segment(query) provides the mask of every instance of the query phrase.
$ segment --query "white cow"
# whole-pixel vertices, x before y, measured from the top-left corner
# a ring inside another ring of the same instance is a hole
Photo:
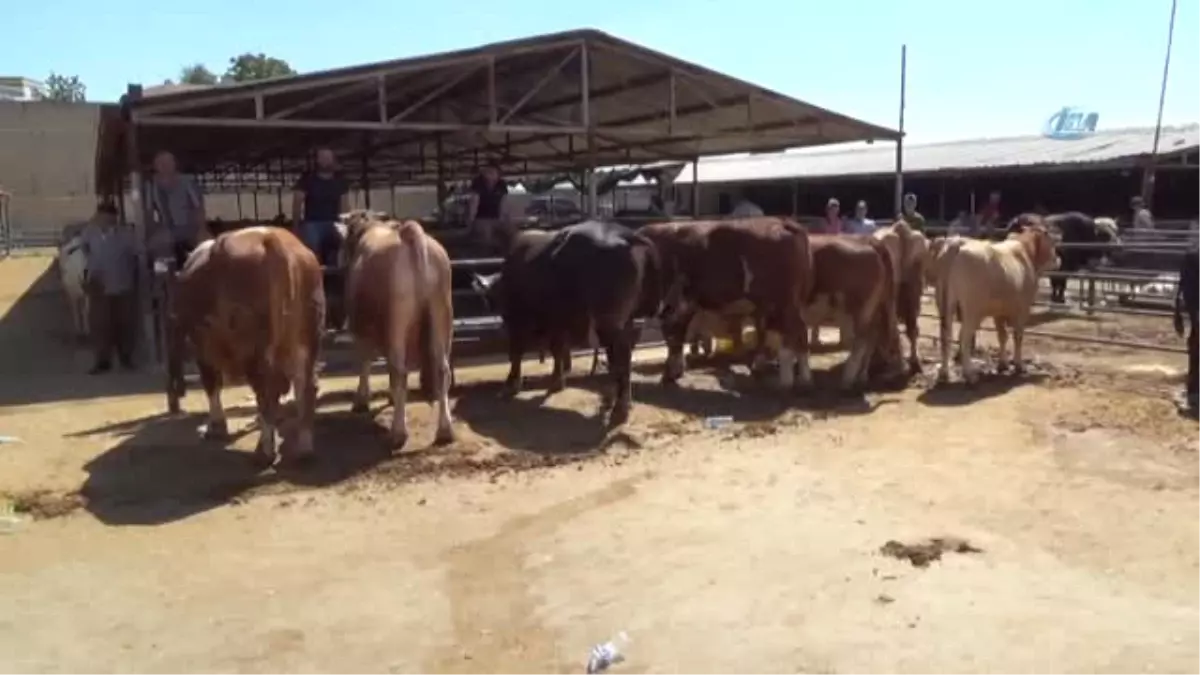
[[[77,336],[81,338],[89,336],[89,311],[87,291],[87,251],[82,234],[77,234],[66,241],[59,249],[56,260],[62,286]]]
[[[1017,373],[1023,371],[1022,350],[1024,333],[1041,275],[1056,268],[1059,262],[1053,237],[1043,226],[1036,225],[999,243],[959,237],[937,238],[929,250],[933,263],[929,273],[936,281],[936,295],[940,321],[941,357],[938,379],[943,382],[948,381],[952,328],[956,313],[960,316],[959,346],[963,380],[973,384],[979,377],[970,359],[975,347],[975,333],[985,318],[992,317],[999,344],[998,368],[1007,369],[1008,328],[1013,330],[1013,359]]]

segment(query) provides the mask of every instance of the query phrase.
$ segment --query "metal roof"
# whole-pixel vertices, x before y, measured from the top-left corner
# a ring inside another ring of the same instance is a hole
[[[1136,159],[1150,154],[1153,145],[1154,127],[1099,131],[1091,136],[1076,140],[1056,140],[1040,136],[1029,136],[968,140],[903,146],[904,175],[1058,165],[1125,165]],[[699,183],[738,182],[893,174],[895,169],[895,146],[886,146],[869,145],[811,148],[766,155],[745,155],[702,158],[699,163]],[[1160,155],[1169,156],[1197,150],[1200,145],[1200,124],[1162,128],[1159,146]],[[690,162],[679,175],[678,182],[692,182],[693,168]]]
[[[842,115],[595,30],[580,30],[496,43],[465,50],[248,83],[229,83],[186,90],[134,89],[123,100],[125,119],[104,118],[97,170],[109,172],[123,163],[122,123],[136,125],[139,161],[144,162],[158,149],[170,149],[189,171],[286,169],[300,170],[313,147],[333,147],[355,170],[366,156],[377,179],[401,182],[433,182],[441,169],[443,178],[470,176],[485,159],[501,162],[507,173],[543,173],[580,168],[587,163],[587,138],[593,138],[596,165],[626,164],[739,152],[774,152],[784,148],[900,137],[896,131]]]

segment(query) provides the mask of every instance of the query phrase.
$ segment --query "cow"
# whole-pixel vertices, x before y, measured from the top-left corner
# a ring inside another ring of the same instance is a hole
[[[1189,408],[1200,407],[1200,246],[1193,245],[1183,256],[1180,266],[1180,283],[1175,292],[1175,333],[1183,337],[1183,314],[1187,312],[1188,338],[1188,365],[1187,398]]]
[[[490,276],[475,275],[474,284],[501,313],[509,343],[510,369],[504,388],[505,395],[514,395],[521,390],[521,361],[527,349],[547,344],[555,362],[549,392],[563,390],[572,344],[586,341],[591,330],[606,352],[608,369],[616,388],[615,397],[607,397],[601,413],[611,427],[627,421],[631,404],[632,351],[639,335],[633,319],[656,315],[662,298],[659,257],[652,242],[627,227],[611,222],[589,220],[554,231],[525,230],[515,236],[499,272]]]
[[[77,338],[83,338],[89,335],[89,304],[87,290],[87,248],[82,234],[77,234],[61,244],[56,258],[56,262],[62,286]]]
[[[899,355],[896,321],[896,264],[886,244],[873,236],[821,235],[810,235],[813,266],[813,291],[805,309],[805,319],[814,326],[831,321],[849,328],[844,333],[851,348],[843,368],[842,391],[851,391],[865,384],[868,378],[868,369],[877,351],[885,356],[886,366],[893,365]]]
[[[985,317],[993,318],[999,344],[999,370],[1007,370],[1007,342],[1010,327],[1013,335],[1013,355],[1015,372],[1023,373],[1022,348],[1025,328],[1038,287],[1040,277],[1059,266],[1054,238],[1036,214],[1024,214],[1026,225],[1022,231],[1011,234],[1001,243],[957,237],[939,238],[929,247],[933,261],[929,274],[936,279],[936,295],[940,324],[941,360],[938,376],[939,382],[948,382],[952,325],[956,315],[960,318],[959,349],[963,378],[969,385],[979,380],[971,359],[975,345],[975,333]]]
[[[1112,218],[1093,218],[1079,212],[1068,212],[1041,217],[1041,223],[1056,235],[1064,246],[1057,251],[1061,262],[1058,272],[1075,274],[1083,269],[1111,262],[1110,250],[1098,247],[1075,248],[1073,244],[1095,245],[1104,244],[1119,246],[1121,242],[1117,225]],[[1067,280],[1063,275],[1050,278],[1051,302],[1064,304]],[[1011,220],[1006,232],[1010,234],[1021,231],[1035,222],[1036,214],[1024,214]]]
[[[276,430],[279,423],[279,399],[292,388],[299,416],[292,434],[285,433],[281,451],[285,460],[304,460],[313,453],[312,431],[317,387],[315,369],[319,351],[325,308],[320,266],[315,256],[287,229],[259,226],[232,231],[202,242],[188,257],[182,269],[167,285],[168,403],[172,412],[178,412],[179,400],[184,395],[183,362],[185,346],[191,344],[209,406],[209,422],[204,436],[215,440],[228,436],[228,425],[219,395],[224,386],[247,382],[255,393],[261,432],[255,451],[255,462],[268,467],[276,461]]]
[[[395,221],[367,211],[354,211],[342,217],[346,233],[339,260],[345,275],[345,307],[349,331],[355,337],[360,371],[352,408],[353,412],[368,412],[370,396],[369,376],[373,358],[382,354],[387,360],[391,399],[394,410],[390,434],[392,448],[403,448],[409,435],[406,420],[407,379],[409,364],[418,364],[423,391],[436,406],[437,422],[434,444],[447,444],[455,439],[449,410],[450,356],[453,337],[453,315],[450,259],[444,248],[415,221]]]
[[[898,220],[890,225],[878,227],[871,236],[884,245],[892,259],[893,282],[896,295],[895,302],[897,316],[904,323],[906,335],[909,345],[908,361],[910,372],[914,374],[921,372],[921,363],[918,354],[919,322],[923,293],[926,286],[926,268],[929,250],[929,241],[924,234],[915,230],[905,220]]]
[[[668,344],[668,358],[662,379],[664,384],[676,383],[684,371],[683,350],[691,323],[699,310],[735,317],[753,316],[759,332],[759,350],[766,341],[766,328],[781,334],[779,354],[779,384],[784,389],[812,387],[808,342],[803,313],[813,286],[813,264],[807,231],[793,220],[774,217],[654,223],[638,231],[656,244],[663,263],[666,292],[661,320],[664,337]]]

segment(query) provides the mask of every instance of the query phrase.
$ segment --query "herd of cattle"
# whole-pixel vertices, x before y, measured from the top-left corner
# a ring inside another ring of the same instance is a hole
[[[1002,369],[1007,366],[1007,342],[1011,331],[1014,367],[1021,369],[1023,335],[1042,274],[1060,266],[1079,269],[1103,250],[1056,250],[1060,241],[1116,241],[1111,221],[1070,213],[1045,217],[1029,214],[1014,218],[1002,242],[952,236],[929,239],[900,220],[867,236],[811,234],[792,219],[771,217],[665,222],[634,229],[594,219],[552,231],[526,230],[516,235],[497,274],[475,276],[475,286],[503,319],[511,362],[504,390],[513,395],[521,390],[521,363],[527,350],[544,349],[553,356],[552,392],[564,388],[572,346],[590,342],[605,350],[614,391],[605,397],[604,416],[611,426],[623,423],[630,413],[632,353],[640,336],[639,320],[656,319],[669,349],[662,383],[674,383],[684,374],[684,346],[700,334],[728,336],[740,348],[744,322],[751,321],[759,338],[747,355],[754,367],[773,355],[783,390],[812,388],[809,351],[820,325],[838,325],[849,350],[840,385],[846,391],[858,390],[872,378],[900,377],[922,368],[916,349],[922,293],[933,285],[941,322],[940,381],[948,380],[952,323],[958,319],[962,378],[971,383],[979,376],[971,362],[976,329],[989,316],[996,323]],[[219,392],[227,385],[248,383],[255,394],[262,430],[254,456],[265,465],[312,454],[318,360],[332,296],[317,258],[286,228],[258,224],[226,232],[201,244],[168,283],[166,322],[169,403],[175,411],[185,391],[183,364],[187,353],[194,355],[209,406],[208,436],[219,437],[229,433]],[[419,370],[421,389],[437,407],[437,444],[454,439],[449,402],[454,317],[450,259],[442,245],[416,222],[400,222],[374,212],[356,211],[343,216],[338,311],[354,339],[361,370],[353,409],[367,410],[370,364],[381,355],[386,361],[394,413],[389,439],[395,448],[407,442],[406,387],[410,367]],[[281,398],[291,389],[299,413],[276,451]],[[901,349],[899,325],[906,329],[907,355]]]

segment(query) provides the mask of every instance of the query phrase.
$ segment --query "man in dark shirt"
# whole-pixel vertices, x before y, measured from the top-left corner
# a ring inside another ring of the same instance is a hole
[[[506,247],[513,234],[510,224],[505,216],[504,207],[508,190],[507,186],[500,176],[499,167],[495,164],[487,164],[472,182],[466,220],[469,236],[477,238],[487,247],[496,247],[495,235],[498,229],[504,239],[498,243],[500,248]]]
[[[346,182],[337,171],[336,159],[329,148],[319,148],[316,154],[316,170],[302,175],[293,189],[293,222],[302,241],[316,254],[323,266],[335,265],[339,243],[335,224],[341,214],[349,211],[348,187]]]
[[[1185,391],[1188,408],[1196,409],[1197,403],[1197,396],[1200,391],[1200,370],[1198,370],[1198,314],[1200,314],[1200,254],[1194,246],[1184,255],[1180,268],[1180,276],[1174,305],[1174,328],[1181,338],[1184,333],[1184,312],[1188,315],[1189,330],[1187,338],[1188,360],[1188,368]]]

